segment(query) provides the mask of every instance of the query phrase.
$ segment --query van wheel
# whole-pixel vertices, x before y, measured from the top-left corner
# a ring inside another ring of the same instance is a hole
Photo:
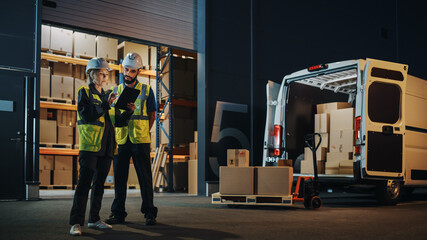
[[[399,181],[393,180],[386,180],[388,181],[383,181],[377,184],[376,189],[376,196],[379,203],[386,205],[396,205],[398,202],[401,196],[402,189],[401,184]]]

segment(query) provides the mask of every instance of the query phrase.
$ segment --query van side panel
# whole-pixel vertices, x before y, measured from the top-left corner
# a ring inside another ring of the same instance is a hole
[[[414,186],[421,185],[427,185],[427,81],[408,75],[406,93],[406,140],[405,148],[406,162],[406,169],[405,173],[406,177],[405,185],[410,185]]]

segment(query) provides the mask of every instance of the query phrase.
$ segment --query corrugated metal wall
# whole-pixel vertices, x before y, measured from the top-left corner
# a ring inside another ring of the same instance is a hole
[[[192,50],[196,49],[196,44],[194,39],[195,31],[195,0],[119,0],[53,0],[56,4],[56,8],[43,6],[42,13],[42,20],[45,21],[74,26],[86,29],[119,35],[143,40]]]

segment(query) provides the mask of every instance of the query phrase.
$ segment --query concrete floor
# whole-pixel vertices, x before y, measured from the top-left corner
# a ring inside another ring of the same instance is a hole
[[[336,193],[321,193],[324,205],[317,211],[305,210],[301,203],[290,207],[247,207],[231,208],[221,205],[211,205],[211,199],[207,197],[189,196],[185,194],[172,194],[164,193],[155,195],[155,203],[159,209],[158,226],[144,226],[143,217],[139,212],[141,200],[138,196],[138,190],[129,191],[126,208],[129,214],[126,225],[114,225],[113,230],[103,231],[83,228],[84,235],[78,239],[234,239],[377,239],[427,239],[427,190],[415,191],[411,199],[395,206],[379,206],[371,195]],[[0,239],[4,240],[25,239],[74,239],[69,234],[68,218],[72,202],[72,191],[51,191],[40,193],[43,198],[51,198],[39,201],[30,201],[0,202]],[[106,190],[101,213],[101,218],[107,218],[113,198],[113,190]]]

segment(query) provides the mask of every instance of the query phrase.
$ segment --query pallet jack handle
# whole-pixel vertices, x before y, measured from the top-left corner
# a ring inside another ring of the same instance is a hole
[[[319,147],[321,143],[322,139],[321,135],[318,133],[314,133],[310,134],[307,134],[305,137],[305,142],[312,152],[313,156],[313,160],[314,176],[314,180],[317,181],[318,179],[318,178],[317,159],[316,152]],[[317,145],[316,146],[315,140],[315,136],[317,136],[319,137],[319,141]]]

